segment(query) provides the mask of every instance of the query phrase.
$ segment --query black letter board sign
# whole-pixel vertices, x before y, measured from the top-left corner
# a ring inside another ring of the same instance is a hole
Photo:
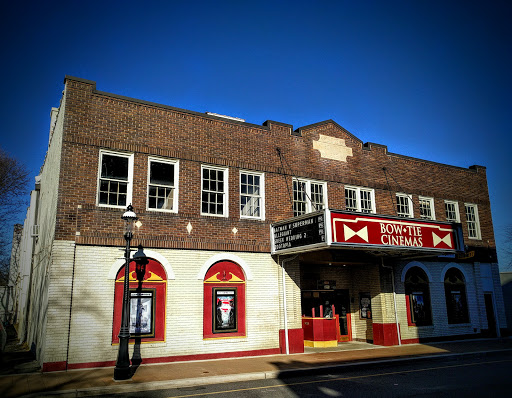
[[[325,233],[325,214],[323,211],[318,213],[312,213],[305,216],[301,216],[287,221],[274,224],[271,226],[272,242],[272,253],[298,252],[297,248],[301,248],[313,246],[322,246],[326,244]]]

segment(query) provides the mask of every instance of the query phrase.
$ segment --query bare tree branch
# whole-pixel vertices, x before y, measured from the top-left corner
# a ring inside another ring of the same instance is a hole
[[[9,155],[0,147],[0,220],[3,220],[0,224],[0,273],[4,274],[4,279],[9,266],[10,252],[9,248],[12,242],[13,232],[13,222],[20,214],[28,204],[28,194],[29,172],[27,168],[17,160]]]

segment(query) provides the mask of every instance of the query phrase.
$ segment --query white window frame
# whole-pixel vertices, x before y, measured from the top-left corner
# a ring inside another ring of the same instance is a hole
[[[99,154],[98,160],[99,160],[98,166],[96,198],[96,203],[98,207],[104,207],[125,209],[129,205],[132,203],[133,176],[133,171],[134,157],[133,153],[129,153],[117,152],[108,150],[100,149]],[[102,167],[102,161],[103,155],[107,155],[128,158],[128,174],[126,198],[126,205],[118,205],[100,204],[100,190]]]
[[[244,219],[248,219],[265,220],[265,177],[264,173],[252,171],[244,170],[240,170],[239,175],[239,187],[240,209],[240,218]],[[260,203],[260,216],[253,216],[243,215],[241,205],[241,200],[242,196],[255,196],[259,197]],[[242,193],[242,174],[256,176],[260,178],[260,187],[259,185],[260,195],[250,195]]]
[[[312,197],[311,184],[316,184],[322,186],[322,193],[323,197],[322,210],[328,207],[327,192],[327,183],[323,181],[314,180],[292,177],[292,195],[294,194],[293,189],[293,182],[303,183],[305,187],[306,198],[305,199],[306,209],[304,214],[310,213],[314,211],[321,210],[321,209],[317,209],[313,205],[311,201]],[[292,202],[295,203],[295,201]]]
[[[374,189],[362,187],[355,186],[345,185],[344,190],[345,204],[345,208],[347,211],[351,211],[364,213],[371,214],[375,214],[376,212],[375,192]],[[356,209],[354,210],[346,207],[346,190],[355,191],[356,195]],[[370,212],[362,208],[362,203],[361,192],[365,192],[370,194],[371,206]]]
[[[434,199],[431,197],[419,196],[419,216],[421,219],[430,220],[436,220],[435,216]],[[430,217],[426,217],[422,216],[421,211],[421,202],[423,201],[429,203],[431,215]]]
[[[460,215],[459,206],[457,201],[446,200],[444,201],[445,207],[445,216],[447,221],[449,222],[453,222],[460,223]],[[447,209],[447,205],[452,205],[454,206],[454,210],[456,217],[455,219],[450,219],[448,218]]]
[[[396,193],[396,204],[397,208],[396,208],[398,216],[404,218],[412,218],[414,217],[413,204],[411,195],[404,193]],[[400,213],[399,210],[399,206],[398,204],[399,198],[404,199],[406,200],[408,209],[408,213]]]
[[[148,157],[147,185],[147,193],[146,198],[147,200],[146,205],[146,209],[149,211],[163,212],[174,213],[178,213],[179,184],[179,161],[177,160],[160,158],[158,157]],[[151,166],[152,162],[158,163],[162,163],[171,164],[174,166],[174,179],[173,202],[173,209],[167,209],[149,208],[149,194],[150,186],[156,184],[151,184],[150,178]]]
[[[476,204],[470,203],[465,203],[465,210],[466,220],[468,231],[468,238],[471,239],[477,240],[481,240],[481,232],[479,220],[478,207]],[[470,207],[474,209],[474,212],[475,220],[470,220],[468,219],[468,215],[467,208]],[[475,226],[476,236],[470,236],[470,229],[469,224],[474,222]]]
[[[229,202],[228,197],[229,190],[228,188],[229,170],[228,168],[206,165],[201,165],[201,171],[200,182],[201,186],[200,189],[201,194],[200,199],[200,214],[203,216],[219,217],[223,217],[227,218],[229,215],[229,211],[228,206]],[[223,195],[223,214],[218,214],[206,213],[202,211],[203,181],[203,173],[204,169],[222,171],[223,173],[224,186]]]

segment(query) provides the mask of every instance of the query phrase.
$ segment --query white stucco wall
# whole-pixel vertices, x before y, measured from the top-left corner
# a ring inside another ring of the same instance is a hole
[[[395,270],[395,284],[398,314],[401,330],[402,339],[430,338],[443,336],[462,335],[476,333],[488,327],[485,315],[485,307],[483,301],[483,293],[479,276],[479,267],[471,263],[429,262],[413,261],[399,265]],[[406,271],[412,266],[418,266],[426,271],[429,278],[430,295],[432,315],[432,325],[426,326],[408,326],[406,307],[406,299],[404,287],[404,279]],[[469,322],[462,324],[448,324],[444,284],[444,274],[451,266],[460,269],[465,277],[466,287],[466,295],[469,314]]]
[[[148,253],[156,253],[167,261],[175,277],[167,281],[165,342],[141,343],[141,354],[143,358],[258,350],[278,348],[281,313],[278,283],[279,267],[269,254],[253,253],[235,253],[246,264],[246,277],[249,272],[252,278],[246,281],[246,337],[203,339],[203,281],[197,277],[211,257],[231,259],[232,253],[227,253],[187,250],[170,250],[148,249]],[[112,334],[114,299],[114,281],[112,267],[121,264],[122,251],[115,247],[76,246],[70,342],[68,360],[70,364],[111,361],[116,360],[118,345],[112,345]],[[49,325],[48,333],[54,335],[46,348],[54,354],[45,358],[49,361],[62,361],[67,342],[63,335],[58,335],[58,330],[51,330]],[[300,315],[300,295],[294,282],[289,281],[289,310]],[[300,327],[300,316],[290,315],[290,327]],[[59,308],[62,314],[54,317],[61,319],[62,326],[68,313],[64,305]],[[67,284],[68,276],[63,274],[62,283]],[[62,302],[69,298],[61,294]],[[65,247],[58,248],[66,252]]]

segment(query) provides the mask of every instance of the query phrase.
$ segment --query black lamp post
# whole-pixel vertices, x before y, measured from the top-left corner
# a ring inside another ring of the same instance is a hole
[[[125,229],[124,236],[126,241],[125,260],[125,266],[124,285],[122,309],[122,317],[119,335],[119,346],[118,355],[114,372],[114,380],[126,380],[132,377],[130,366],[129,350],[128,350],[130,334],[129,327],[130,310],[129,305],[129,275],[130,253],[130,245],[133,234],[133,226],[137,218],[130,203],[122,217],[125,222]],[[146,265],[148,261],[142,250],[142,246],[139,246],[139,250],[134,256],[133,260],[140,266]]]

